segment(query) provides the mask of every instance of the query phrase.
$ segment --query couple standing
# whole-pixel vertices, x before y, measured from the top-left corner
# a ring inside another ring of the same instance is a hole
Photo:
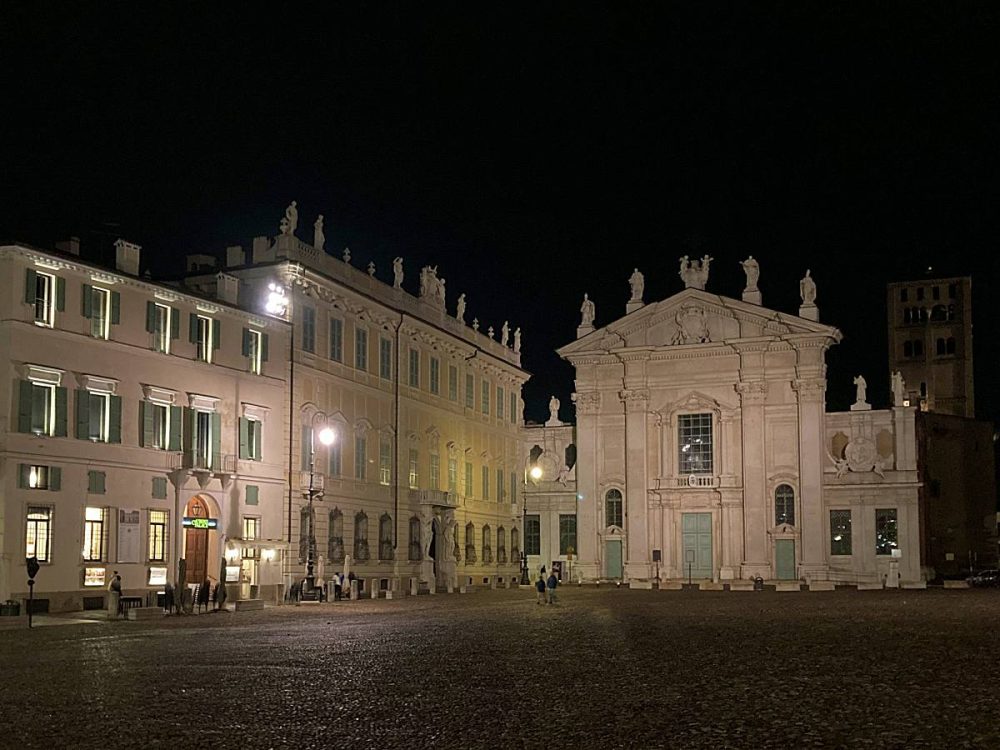
[[[559,582],[554,572],[552,572],[546,581],[544,573],[540,573],[535,585],[538,596],[538,604],[556,604],[556,588]]]

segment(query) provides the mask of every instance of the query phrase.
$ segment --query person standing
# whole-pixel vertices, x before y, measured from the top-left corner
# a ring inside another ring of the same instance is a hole
[[[537,593],[537,604],[541,605],[546,603],[546,585],[545,580],[541,574],[540,575],[535,585]]]
[[[342,592],[342,584],[343,578],[342,573],[338,571],[339,572],[335,572],[333,581],[334,585],[334,600],[338,602],[341,598]]]
[[[122,592],[121,577],[116,569],[113,573],[109,586],[108,614],[110,619],[117,619],[121,608],[121,596]]]
[[[548,604],[556,604],[556,588],[559,583],[554,571],[551,572],[547,581],[548,597]]]

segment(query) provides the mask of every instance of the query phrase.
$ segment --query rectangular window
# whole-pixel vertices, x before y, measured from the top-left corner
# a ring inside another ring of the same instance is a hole
[[[368,341],[367,330],[360,328],[356,328],[355,333],[355,365],[357,370],[367,371]]]
[[[496,469],[496,499],[499,504],[505,501],[504,493],[504,473],[503,469]]]
[[[342,470],[342,445],[339,439],[333,442],[328,448],[329,456],[329,462],[328,472],[331,477],[337,477],[341,476]]]
[[[106,494],[106,472],[97,470],[88,470],[88,493],[93,494]]]
[[[379,482],[383,485],[389,485],[391,482],[391,458],[392,446],[388,439],[382,438],[380,441],[379,464]]]
[[[259,505],[259,486],[255,485],[247,485],[245,488],[245,504],[247,505],[254,506]]]
[[[504,419],[505,397],[505,390],[501,387],[496,387],[496,409],[497,413],[496,415],[498,419],[502,420]]]
[[[516,423],[517,421],[517,394],[513,390],[510,394],[510,408],[509,413],[511,422]]]
[[[329,357],[332,361],[343,362],[343,320],[331,316],[330,321]]]
[[[261,519],[258,517],[244,516],[243,520],[242,537],[244,541],[255,541],[261,537]],[[244,547],[241,555],[244,560],[251,559],[251,560],[260,558],[260,552],[259,548],[253,547]]]
[[[438,358],[430,357],[430,392],[435,395],[440,395],[440,362]]]
[[[47,490],[51,488],[52,483],[52,474],[48,465],[29,465],[21,464],[22,479],[20,483],[23,488],[32,489]]]
[[[453,458],[448,458],[448,492],[452,494],[457,494],[457,460]]]
[[[466,408],[473,409],[475,408],[475,398],[474,379],[474,375],[470,373],[466,375],[465,400],[465,404]]]
[[[482,500],[485,502],[490,500],[490,493],[489,470],[488,466],[484,465],[481,468],[482,494]]]
[[[315,343],[316,313],[314,308],[305,305],[302,310],[303,314],[302,324],[301,345],[304,352],[315,353]]]
[[[52,509],[44,506],[29,506],[27,510],[26,544],[25,551],[26,557],[36,557],[39,562],[51,562],[51,531]]]
[[[957,284],[953,283],[949,284],[948,293],[949,299],[955,299],[957,296]]]
[[[109,335],[111,316],[111,295],[110,291],[96,287],[89,287],[91,298],[91,335],[96,338],[107,339]]]
[[[524,550],[527,555],[540,555],[540,515],[526,515],[524,521],[525,521],[524,532]]]
[[[852,555],[852,535],[851,510],[830,510],[831,555]]]
[[[908,300],[908,291],[905,287],[900,290],[900,301],[903,302],[907,302]]]
[[[248,356],[250,363],[250,372],[258,375],[262,373],[263,357],[263,336],[262,332],[254,330],[249,330],[247,335],[248,351]]]
[[[465,475],[465,497],[473,497],[473,464],[470,462],[466,462],[464,471]]]
[[[713,470],[712,421],[713,416],[710,412],[703,414],[683,414],[679,416],[678,439],[678,473],[682,476],[692,474],[711,474]]]
[[[152,307],[153,319],[152,324],[153,332],[154,350],[163,353],[169,353],[171,338],[171,309],[169,306],[157,303],[153,303]]]
[[[98,562],[104,559],[106,520],[106,508],[85,507],[85,520],[83,554],[83,561],[88,562]]]
[[[429,489],[434,490],[439,490],[440,459],[438,454],[434,453],[430,453],[430,464]]]
[[[510,487],[511,503],[517,503],[517,488],[516,473],[511,471],[510,478]]]
[[[361,480],[366,479],[366,465],[367,461],[366,452],[366,439],[364,435],[359,435],[355,437],[355,478]]]
[[[409,475],[408,480],[410,489],[417,489],[418,487],[419,476],[418,467],[418,450],[411,448],[409,451]]]
[[[213,352],[213,320],[207,316],[196,315],[196,335],[195,339],[196,349],[196,358],[200,361],[211,363]]]
[[[213,437],[212,432],[213,412],[196,411],[194,419],[195,433],[194,437],[195,467],[200,468],[209,468],[213,466]]]
[[[167,479],[164,477],[152,477],[151,497],[155,499],[167,499]]]
[[[916,299],[919,301],[923,301],[924,299],[924,288],[921,287],[916,289]]]
[[[41,326],[50,327],[54,326],[54,319],[57,277],[44,273],[34,271],[34,322]],[[28,290],[29,297],[32,290]],[[29,272],[29,281],[32,276]]]
[[[491,385],[488,381],[484,380],[481,383],[481,410],[483,415],[489,415],[490,411],[490,403]]]
[[[420,351],[415,349],[410,349],[408,354],[409,360],[408,385],[415,388],[419,388],[420,362]]]
[[[45,383],[30,382],[30,432],[36,435],[54,435],[55,427],[56,403],[56,386]]]
[[[392,378],[392,343],[390,339],[384,338],[380,338],[379,361],[379,368],[380,378],[388,380]]]
[[[939,286],[932,286],[932,299],[936,301],[936,300],[940,300],[940,290]]]
[[[245,431],[246,449],[244,455],[249,460],[261,461],[262,457],[262,422],[255,419],[246,418],[242,426]]]
[[[110,394],[85,391],[80,393],[79,397],[88,399],[88,413],[89,417],[88,424],[87,438],[96,442],[108,442],[110,422]]]
[[[449,366],[448,389],[449,399],[456,402],[458,398],[458,370],[456,366],[451,365]]]
[[[577,518],[575,514],[571,515],[559,514],[559,532],[560,536],[559,551],[559,555],[575,554],[577,541],[576,536]]]
[[[897,509],[876,509],[875,513],[876,549],[876,555],[890,555],[898,546],[898,528]]]
[[[148,424],[144,424],[144,445],[162,450],[168,450],[170,431],[170,410],[169,405],[152,402],[144,402],[144,422],[148,421]]]
[[[148,515],[148,561],[153,562],[164,562],[166,558],[167,511],[159,510],[149,510]]]

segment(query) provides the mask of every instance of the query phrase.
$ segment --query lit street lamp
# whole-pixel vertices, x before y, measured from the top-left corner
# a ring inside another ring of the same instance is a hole
[[[521,574],[520,585],[530,585],[530,581],[528,571],[528,562],[526,548],[526,516],[527,494],[527,482],[522,493],[522,540],[521,563]],[[541,467],[536,464],[530,469],[529,474],[532,480],[537,483],[543,474]]]
[[[316,550],[315,519],[313,503],[315,497],[323,494],[323,489],[315,489],[314,482],[315,447],[316,433],[315,426],[320,416],[325,424],[327,418],[324,412],[316,412],[312,417],[310,434],[311,438],[309,472],[308,505],[309,532],[308,537],[307,566],[303,598],[311,600],[315,595],[315,584],[314,567],[316,560]],[[319,432],[319,440],[325,446],[330,446],[336,438],[335,432],[328,426],[324,426]]]

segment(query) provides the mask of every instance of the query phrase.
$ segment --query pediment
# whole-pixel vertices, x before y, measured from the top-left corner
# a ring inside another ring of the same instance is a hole
[[[840,341],[841,333],[834,327],[741,301],[689,288],[665,300],[647,305],[559,349],[558,353],[563,357],[576,354],[609,352],[630,348],[653,348],[737,343],[741,340],[781,339],[805,335],[830,337],[835,341]]]

